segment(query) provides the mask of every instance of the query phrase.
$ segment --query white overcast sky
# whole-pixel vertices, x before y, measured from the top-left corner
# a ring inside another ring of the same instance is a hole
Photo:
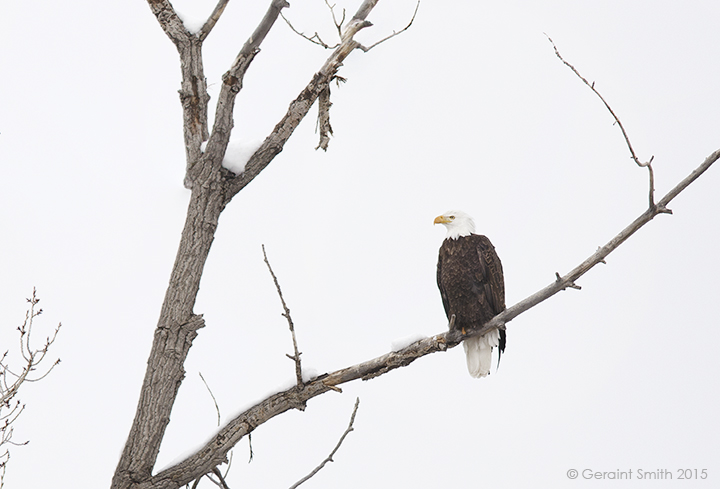
[[[720,4],[712,1],[445,1],[423,0],[412,28],[368,53],[354,52],[339,73],[348,82],[332,91],[331,120],[335,133],[327,153],[316,151],[315,109],[271,165],[234,199],[222,215],[195,309],[207,319],[185,364],[187,371],[156,466],[165,467],[210,437],[218,425],[214,406],[198,374],[209,382],[225,419],[293,382],[291,340],[260,247],[264,243],[294,318],[304,362],[322,374],[387,353],[397,337],[443,332],[447,324],[435,282],[436,256],[445,232],[432,218],[452,208],[474,215],[479,232],[491,238],[504,264],[508,305],[516,303],[573,268],[646,210],[647,174],[632,162],[619,130],[599,100],[555,56],[544,33],[552,37],[565,57],[599,89],[622,119],[642,160],[654,155],[658,199],[720,146],[720,49],[717,26]],[[362,398],[354,429],[331,464],[303,487],[575,488],[598,484],[567,478],[566,471],[670,470],[675,479],[652,487],[677,487],[678,469],[708,469],[708,480],[684,481],[683,487],[715,487],[720,479],[719,354],[720,168],[712,168],[669,205],[675,214],[659,216],[579,282],[583,289],[564,291],[509,323],[507,351],[499,370],[481,381],[468,376],[461,347],[431,356],[370,382],[355,382],[310,401],[306,411],[285,413],[253,432],[254,460],[249,464],[247,439],[235,447],[229,487],[289,487],[326,457],[347,425],[356,396]],[[14,447],[6,478],[8,489],[108,487],[133,417],[158,314],[182,228],[189,192],[184,189],[179,57],[144,1],[2,2],[0,16],[0,350],[15,352],[15,334],[34,286],[45,312],[35,326],[38,341],[62,320],[63,328],[52,353],[63,362],[44,382],[25,386],[21,398],[28,406],[16,426],[15,441],[31,440],[28,446]],[[299,38],[280,19],[265,41],[236,102],[234,141],[249,142],[264,138],[330,53]],[[214,102],[221,78],[270,3],[233,0],[204,46],[206,76]],[[375,25],[358,36],[367,45],[406,25],[415,7],[414,0],[382,0],[369,17]],[[334,28],[323,0],[294,0],[285,12],[299,30],[332,40]],[[177,1],[190,18],[204,18],[215,1]],[[622,487],[649,487],[644,480],[613,482]],[[337,1],[351,16],[359,1]]]

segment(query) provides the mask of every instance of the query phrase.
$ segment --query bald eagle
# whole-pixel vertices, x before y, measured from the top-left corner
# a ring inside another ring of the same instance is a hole
[[[486,236],[474,234],[475,229],[473,218],[461,211],[450,211],[434,219],[434,224],[443,224],[447,229],[447,235],[440,248],[437,269],[437,281],[446,314],[449,320],[455,315],[454,328],[458,329],[464,334],[478,328],[505,309],[505,297],[503,272],[501,262],[490,240]],[[465,339],[463,343],[468,369],[471,376],[476,378],[487,376],[490,372],[492,348],[499,347],[499,356],[504,352],[506,341],[506,331],[494,329],[482,336],[476,336]]]

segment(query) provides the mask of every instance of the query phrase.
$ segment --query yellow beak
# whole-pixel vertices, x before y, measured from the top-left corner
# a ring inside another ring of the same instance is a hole
[[[452,221],[445,216],[442,215],[437,217],[434,220],[434,224],[443,224],[451,222]]]

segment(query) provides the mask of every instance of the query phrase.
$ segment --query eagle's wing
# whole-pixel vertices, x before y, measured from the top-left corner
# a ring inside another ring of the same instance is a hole
[[[493,315],[499,314],[506,308],[505,303],[505,294],[503,272],[501,262],[493,246],[488,238],[484,236],[478,236],[477,243],[477,249],[480,266],[479,269],[483,277],[477,277],[483,285],[485,298],[490,306]]]
[[[443,286],[441,278],[442,264],[442,256],[439,256],[437,267],[437,284],[440,291],[441,297],[445,312],[446,312],[446,316],[450,319],[449,305],[449,301],[445,290]]]
[[[492,244],[488,238],[484,236],[478,236],[477,243],[477,250],[482,276],[481,280],[483,284],[484,292],[484,299],[491,310],[492,316],[494,316],[505,310],[505,295],[503,271],[501,262]],[[506,331],[502,328],[499,330],[498,361],[499,366],[500,358],[505,349],[506,343]]]

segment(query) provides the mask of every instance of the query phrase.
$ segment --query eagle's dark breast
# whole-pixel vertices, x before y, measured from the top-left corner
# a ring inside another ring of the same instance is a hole
[[[458,329],[472,330],[477,328],[505,309],[505,295],[503,274],[501,262],[493,246],[486,236],[472,234],[455,239],[445,239],[440,249],[437,270],[437,280],[446,314],[449,319],[453,313],[456,317],[454,327]],[[500,351],[504,351],[505,341],[505,330],[500,330]]]

